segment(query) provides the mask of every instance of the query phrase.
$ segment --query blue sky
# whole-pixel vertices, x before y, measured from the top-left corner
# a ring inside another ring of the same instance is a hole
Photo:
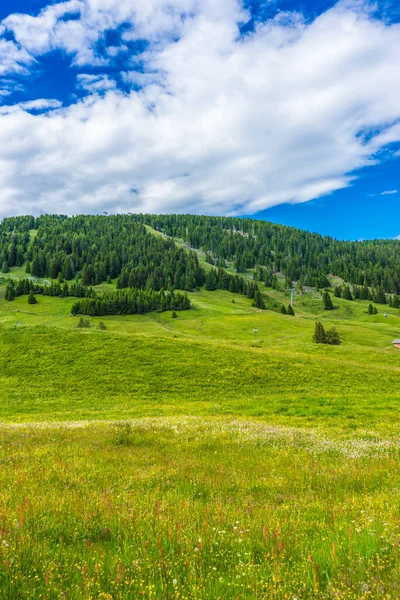
[[[0,218],[13,214],[53,212],[183,212],[248,215],[348,239],[400,236],[400,23],[400,5],[397,1],[333,0],[138,0],[3,0],[0,7]]]

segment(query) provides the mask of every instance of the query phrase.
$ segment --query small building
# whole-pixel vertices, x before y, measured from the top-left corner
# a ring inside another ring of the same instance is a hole
[[[392,342],[395,347],[399,349],[400,349],[400,339],[396,339],[398,340],[395,340]]]

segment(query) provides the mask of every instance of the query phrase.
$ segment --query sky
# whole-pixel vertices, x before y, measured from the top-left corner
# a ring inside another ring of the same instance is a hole
[[[2,0],[0,4],[0,218],[18,214],[140,212],[251,216],[347,239],[394,238],[400,235],[400,9],[398,0],[87,0]]]

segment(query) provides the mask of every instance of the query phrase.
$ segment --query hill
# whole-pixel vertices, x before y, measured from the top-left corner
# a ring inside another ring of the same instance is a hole
[[[281,274],[290,288],[293,281],[299,281],[306,286],[324,287],[329,284],[327,277],[332,274],[350,284],[380,289],[387,294],[400,294],[400,240],[378,240],[355,242],[345,242],[292,228],[256,220],[186,215],[129,215],[68,217],[45,215],[37,218],[21,217],[4,219],[0,225],[0,265],[4,274],[11,267],[26,265],[26,272],[37,277],[62,278],[68,281],[80,274],[84,285],[94,285],[119,276],[120,288],[129,287],[159,289],[177,288],[189,291],[204,284],[205,273],[198,263],[198,253],[208,263],[225,268],[233,267],[236,273],[243,274],[250,273],[269,286],[276,283],[276,274]],[[183,245],[198,252],[183,252]],[[156,230],[163,235],[152,235]]]
[[[0,559],[0,598],[124,599],[129,598],[313,599],[398,598],[398,539],[400,355],[391,342],[400,335],[400,314],[396,300],[397,291],[378,278],[366,285],[325,267],[317,252],[312,277],[327,278],[321,290],[305,279],[295,279],[294,316],[280,312],[291,303],[284,268],[264,260],[236,270],[237,251],[224,255],[210,241],[189,239],[191,221],[205,234],[220,226],[218,248],[237,239],[248,249],[260,239],[260,229],[235,231],[237,220],[191,217],[130,216],[118,217],[31,217],[6,220],[0,225],[2,258],[7,262],[0,284]],[[181,294],[190,302],[190,309],[175,311],[164,304],[128,314],[114,303],[115,314],[96,314],[98,303],[117,294],[160,294],[166,301]],[[372,277],[387,271],[396,280],[396,242],[361,242],[359,257],[388,248],[386,262],[359,263]],[[342,343],[337,347],[312,342],[316,321],[337,329]],[[352,244],[311,236],[332,251],[340,246],[342,263],[352,272]],[[260,226],[281,232],[286,245],[291,235],[306,240],[310,234],[268,224]],[[73,314],[74,304],[85,301],[94,303],[87,315]],[[31,275],[35,258],[44,270]],[[36,304],[28,303],[28,290],[35,294]],[[334,308],[326,311],[327,292]],[[8,264],[10,257],[19,256],[17,265]],[[265,308],[257,306],[257,290]],[[273,282],[263,277],[272,271]],[[13,300],[4,299],[14,289]]]

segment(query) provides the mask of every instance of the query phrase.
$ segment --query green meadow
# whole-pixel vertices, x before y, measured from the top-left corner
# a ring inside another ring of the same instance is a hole
[[[93,318],[90,329],[77,329],[79,318],[70,316],[73,299],[38,297],[37,305],[28,305],[26,295],[7,303],[0,285],[0,599],[86,599],[152,598],[173,599],[397,599],[400,594],[400,427],[400,352],[391,345],[400,334],[400,310],[378,305],[377,315],[367,315],[368,303],[334,298],[335,311],[322,311],[321,294],[311,290],[294,298],[295,317],[279,314],[281,304],[289,304],[289,295],[262,287],[269,310],[258,311],[248,298],[222,291],[190,293],[194,309],[172,318],[170,313]],[[342,343],[338,347],[313,344],[312,337],[316,320],[337,328]],[[23,276],[23,271],[13,268],[11,276]],[[101,320],[107,329],[97,328]]]

